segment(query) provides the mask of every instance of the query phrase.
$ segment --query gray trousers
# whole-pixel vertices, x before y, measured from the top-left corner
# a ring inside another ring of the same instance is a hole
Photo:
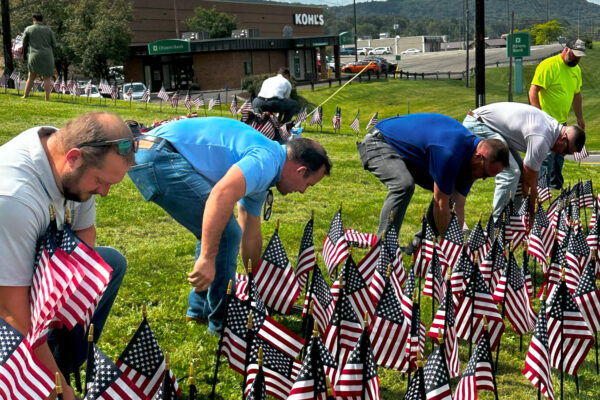
[[[415,186],[415,181],[411,173],[408,169],[401,155],[396,152],[384,139],[382,134],[376,130],[371,130],[365,137],[362,142],[357,142],[357,148],[364,168],[374,174],[387,188],[388,192],[381,210],[377,236],[381,237],[382,233],[386,230],[390,220],[390,213],[392,213],[392,222],[399,234],[405,214],[407,208],[413,195]]]

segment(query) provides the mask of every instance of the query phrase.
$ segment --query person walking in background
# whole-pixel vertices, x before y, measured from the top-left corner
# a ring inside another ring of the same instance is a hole
[[[531,105],[544,111],[564,125],[566,124],[568,114],[572,106],[575,113],[579,127],[585,131],[585,123],[583,118],[581,89],[582,83],[581,70],[578,64],[581,57],[585,56],[585,42],[579,39],[568,41],[561,54],[545,59],[537,66],[529,92],[529,101]],[[550,188],[561,189],[563,185],[562,167],[564,163],[564,156],[559,153],[552,153],[543,161],[542,170],[547,171]]]
[[[24,93],[23,98],[27,98],[32,87],[35,79],[39,76],[43,78],[45,95],[45,101],[49,100],[51,88],[51,80],[54,70],[54,61],[53,48],[56,44],[56,40],[54,32],[47,26],[42,23],[44,17],[39,13],[33,14],[33,24],[27,27],[24,32],[23,46],[24,50],[24,55],[27,60],[28,70],[29,71]]]

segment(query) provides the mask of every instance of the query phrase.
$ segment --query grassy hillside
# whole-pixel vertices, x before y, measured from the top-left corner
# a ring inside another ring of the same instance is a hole
[[[141,320],[141,303],[146,302],[148,306],[148,318],[164,350],[169,351],[176,377],[187,377],[189,361],[194,360],[201,399],[208,397],[217,339],[206,333],[206,326],[184,322],[189,288],[185,272],[191,270],[196,243],[192,235],[177,224],[157,206],[145,202],[127,177],[123,182],[113,187],[108,197],[98,199],[98,244],[115,246],[124,253],[129,263],[128,272],[99,344],[114,360],[120,354]],[[368,118],[377,110],[381,118],[406,113],[410,102],[410,112],[440,112],[461,120],[474,103],[474,90],[465,88],[462,81],[388,81],[350,85],[325,106],[325,127],[322,133],[308,128],[304,135],[318,140],[326,147],[334,162],[333,174],[304,195],[275,196],[272,219],[263,226],[265,242],[273,231],[277,220],[281,221],[280,235],[290,258],[294,264],[304,225],[313,209],[315,213],[315,243],[319,252],[333,215],[343,200],[345,225],[368,233],[376,230],[379,211],[386,193],[383,187],[373,176],[362,169],[355,147],[357,138],[348,126],[358,108],[361,112],[361,137]],[[25,101],[10,91],[0,96],[0,144],[29,127],[42,124],[62,125],[70,118],[84,112],[100,109],[118,113],[125,119],[134,118],[147,124],[176,114],[169,108],[160,113],[157,106],[152,104],[146,112],[142,104],[132,104],[118,101],[116,106],[85,105],[83,98],[76,105],[61,100],[55,95],[50,103],[44,103],[39,95]],[[536,391],[520,373],[530,337],[525,336],[523,351],[519,351],[519,339],[508,327],[502,341],[498,378],[499,398],[534,399]],[[491,208],[493,180],[475,183],[467,205],[467,223],[472,226],[480,217],[487,218]],[[597,95],[592,80],[596,73],[586,73],[584,99],[591,148],[600,149],[600,143],[597,138],[598,114]],[[431,193],[417,188],[400,235],[400,244],[405,245],[420,226],[419,217],[431,198]],[[600,381],[594,370],[594,356],[591,352],[581,369],[579,380],[582,399],[598,398]],[[384,399],[400,399],[406,388],[406,381],[396,372],[380,369],[381,394]],[[240,398],[239,385],[243,379],[224,364],[219,375],[218,396],[223,399]],[[500,101],[506,98],[503,81],[508,71],[502,68],[487,70],[488,101]],[[566,162],[565,173],[568,182],[590,178],[600,183],[600,174],[595,167]],[[300,92],[313,104],[318,104],[336,89],[321,89]],[[343,110],[342,134],[334,134],[330,128],[334,107],[339,104]],[[431,320],[431,301],[425,298],[422,305],[422,315],[428,325]],[[595,50],[584,62],[584,71],[597,70]],[[281,321],[296,330],[300,326],[299,318],[281,316]],[[575,385],[570,377],[566,382],[566,398],[575,398]],[[464,368],[467,361],[467,345],[461,345],[461,362]],[[525,81],[529,81],[533,69],[527,67]],[[481,399],[493,399],[491,393],[481,393]],[[516,97],[516,101],[526,101],[525,95]],[[558,388],[557,373],[554,388]],[[538,271],[538,286],[541,278]]]

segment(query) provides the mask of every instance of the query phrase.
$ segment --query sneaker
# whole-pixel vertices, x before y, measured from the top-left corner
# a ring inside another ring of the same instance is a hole
[[[206,317],[191,317],[187,315],[185,317],[186,322],[195,322],[198,324],[203,324],[208,323],[208,318]]]

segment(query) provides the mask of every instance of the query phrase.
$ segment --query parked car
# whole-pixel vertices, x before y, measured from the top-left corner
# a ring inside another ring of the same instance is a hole
[[[91,91],[89,97],[92,98],[99,98],[103,97],[100,93],[96,85],[91,85]],[[87,97],[86,90],[85,92],[85,87],[87,83],[83,82],[81,83],[80,84],[80,95],[84,97]]]
[[[361,71],[368,65],[367,70],[366,68],[366,73],[370,74],[372,73],[381,72],[381,70],[377,63],[369,61],[363,61],[353,62],[346,64],[342,67],[342,72],[349,73],[357,73]]]
[[[412,54],[421,53],[421,50],[414,48],[410,48],[401,52],[401,55],[407,55]]]
[[[345,48],[341,48],[340,51],[340,55],[354,55],[355,53],[355,48],[353,47],[349,47]]]
[[[373,56],[368,56],[363,59],[365,61],[372,61],[377,62],[382,72],[389,72],[387,73],[393,72],[396,68],[396,64],[391,63],[385,59],[381,57]]]
[[[358,55],[368,55],[369,53],[373,48],[371,47],[364,47],[362,48],[358,48]]]
[[[391,54],[392,52],[390,47],[377,47],[367,53],[370,55],[380,55]]]
[[[120,96],[123,100],[131,100],[127,94],[131,86],[133,92],[132,95],[132,101],[142,101],[142,97],[145,91],[146,91],[146,87],[144,83],[138,82],[134,82],[130,83],[124,83],[121,89]]]

